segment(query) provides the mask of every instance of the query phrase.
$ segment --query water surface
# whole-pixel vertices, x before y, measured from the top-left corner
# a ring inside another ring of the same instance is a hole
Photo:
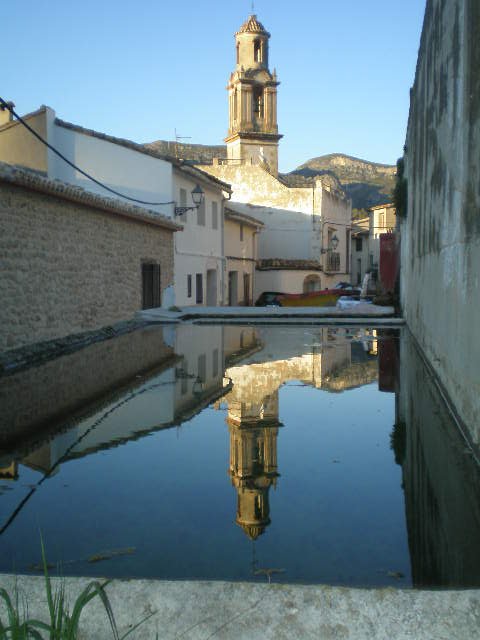
[[[0,398],[5,403],[0,488],[0,571],[35,572],[40,559],[39,531],[46,542],[49,562],[60,565],[63,574],[174,579],[217,579],[339,584],[361,586],[471,586],[480,584],[480,487],[478,468],[459,437],[407,337],[385,330],[318,327],[189,326],[154,328],[65,357],[0,381]],[[96,376],[102,393],[94,393]]]

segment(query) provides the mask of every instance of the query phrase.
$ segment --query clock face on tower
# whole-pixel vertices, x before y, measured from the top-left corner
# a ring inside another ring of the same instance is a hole
[[[276,175],[278,171],[278,142],[282,136],[278,134],[277,115],[277,88],[279,84],[275,72],[271,73],[269,69],[269,51],[268,46],[270,35],[255,15],[251,15],[235,35],[236,55],[236,67],[231,75],[227,88],[229,95],[229,130],[226,138],[228,159],[237,163],[260,164]]]

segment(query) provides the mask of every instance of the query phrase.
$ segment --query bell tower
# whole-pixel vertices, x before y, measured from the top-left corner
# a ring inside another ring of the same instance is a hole
[[[236,67],[230,78],[227,88],[229,96],[229,130],[225,141],[227,145],[227,155],[230,162],[238,161],[247,164],[258,164],[263,166],[276,176],[278,172],[278,142],[282,136],[278,134],[277,117],[277,88],[279,84],[275,70],[271,74],[268,62],[268,43],[270,35],[257,19],[256,15],[251,15],[235,35],[236,49]]]

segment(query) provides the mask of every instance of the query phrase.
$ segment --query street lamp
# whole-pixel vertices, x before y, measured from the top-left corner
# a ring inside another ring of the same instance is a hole
[[[194,206],[178,206],[180,207],[175,206],[174,212],[175,216],[179,216],[185,213],[190,210],[198,210],[204,199],[204,192],[198,183],[195,188],[192,190],[191,195]]]
[[[338,246],[339,242],[339,240],[337,236],[335,235],[331,238],[330,245],[331,251],[335,252]]]
[[[339,243],[339,240],[335,233],[331,238],[327,249],[323,248],[322,247],[321,252],[323,254],[328,253],[335,252],[338,247]]]

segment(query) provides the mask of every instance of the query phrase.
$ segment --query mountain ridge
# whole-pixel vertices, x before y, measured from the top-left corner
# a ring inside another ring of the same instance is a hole
[[[372,206],[391,202],[395,180],[396,166],[378,163],[341,153],[331,153],[311,158],[292,171],[278,175],[281,181],[290,186],[305,186],[317,177],[329,178],[327,182],[336,183],[352,201],[352,208],[356,210],[364,210]],[[174,156],[196,164],[211,164],[214,158],[227,158],[226,145],[213,145],[191,144],[172,141],[158,140],[153,142],[144,144],[145,147],[162,154]]]

